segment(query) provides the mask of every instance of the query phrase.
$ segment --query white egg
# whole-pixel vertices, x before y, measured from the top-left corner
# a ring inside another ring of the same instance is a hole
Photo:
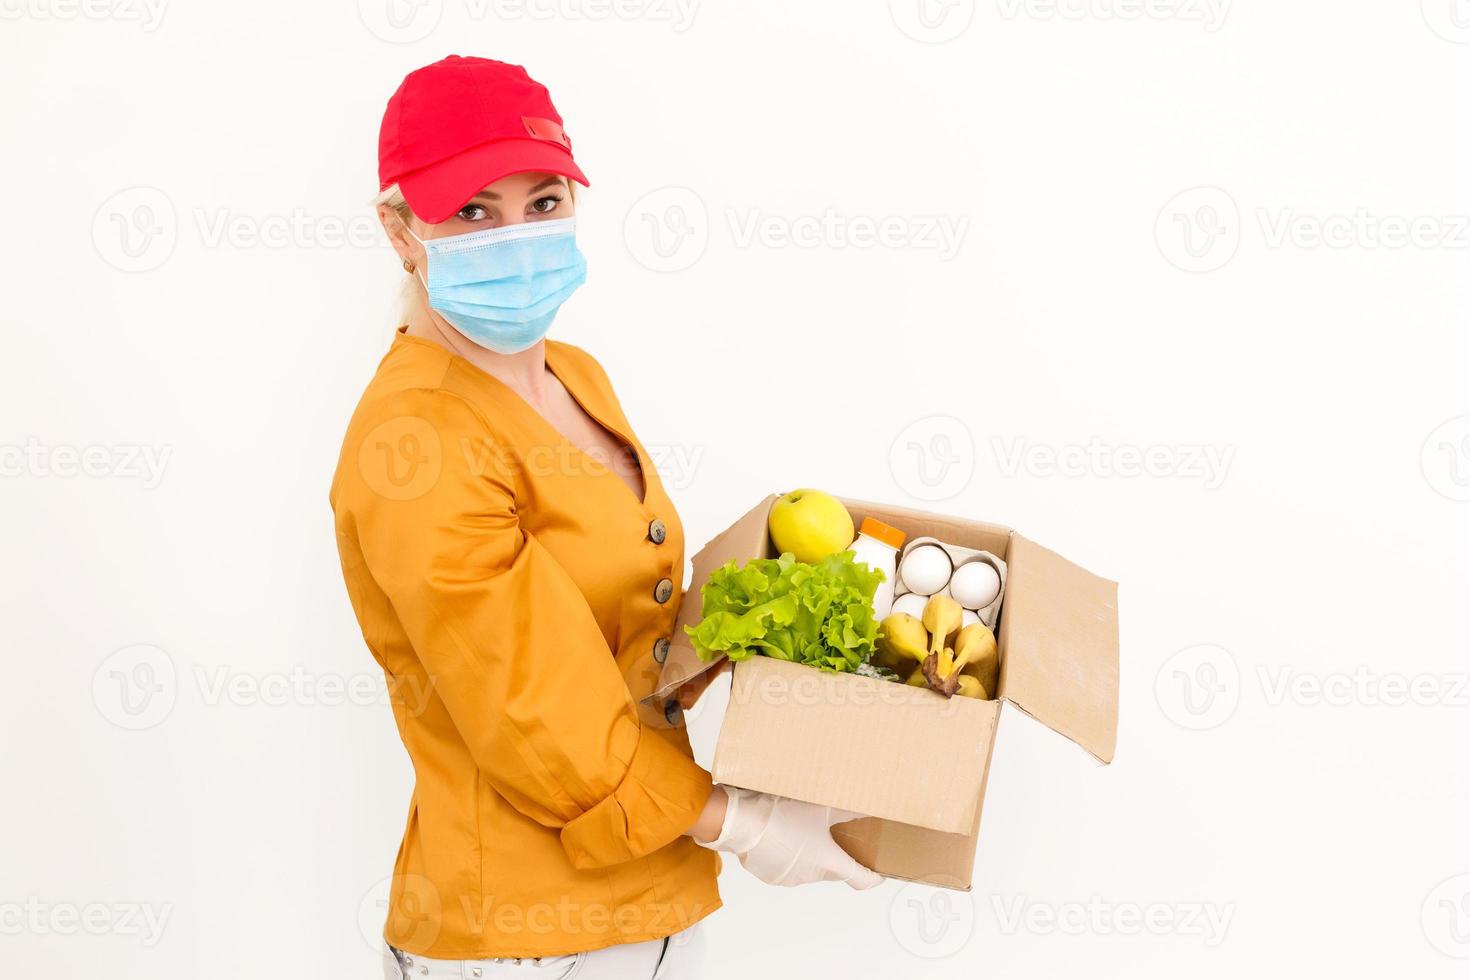
[[[936,545],[926,544],[914,548],[905,556],[899,570],[899,577],[910,591],[926,596],[934,595],[944,588],[954,567],[946,551]]]
[[[981,621],[977,613],[968,609],[963,609],[962,613],[961,628],[968,626]]]
[[[892,613],[906,613],[916,618],[921,619],[928,597],[911,592],[895,599],[892,608]]]
[[[998,573],[988,562],[976,560],[963,564],[955,570],[950,583],[950,590],[953,597],[964,608],[977,610],[989,606],[999,593],[1001,585]]]

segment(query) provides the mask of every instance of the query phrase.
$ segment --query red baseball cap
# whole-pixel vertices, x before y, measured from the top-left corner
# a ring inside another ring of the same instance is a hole
[[[546,172],[565,176],[591,186],[571,155],[571,141],[545,87],[531,79],[522,67],[488,59],[453,55],[409,73],[389,100],[382,120],[379,142],[380,190],[397,182],[414,215],[433,225],[449,218],[484,187],[505,176],[525,172]]]

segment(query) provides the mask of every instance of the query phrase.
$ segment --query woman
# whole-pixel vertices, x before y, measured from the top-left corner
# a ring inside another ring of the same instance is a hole
[[[578,348],[543,339],[559,307],[585,279],[585,261],[575,245],[573,180],[587,186],[547,92],[518,66],[453,56],[409,74],[388,104],[380,136],[379,217],[409,276],[409,310],[349,424],[331,493],[344,578],[367,644],[395,690],[394,715],[415,770],[416,785],[394,871],[383,960],[387,977],[688,977],[700,946],[697,922],[720,906],[715,849],[729,851],[762,880],[787,885],[826,879],[868,888],[882,880],[835,845],[829,827],[857,815],[721,786],[694,762],[679,713],[642,705],[666,653],[681,590],[684,539],[677,515],[598,362]]]

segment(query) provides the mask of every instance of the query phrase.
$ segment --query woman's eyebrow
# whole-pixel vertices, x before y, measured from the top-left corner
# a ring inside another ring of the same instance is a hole
[[[556,176],[552,176],[534,186],[527,191],[528,194],[533,194],[545,188],[556,186],[560,186],[562,182],[562,178]],[[480,198],[488,199],[492,201],[498,201],[502,198],[499,193],[488,190],[483,190],[473,196],[472,200]]]

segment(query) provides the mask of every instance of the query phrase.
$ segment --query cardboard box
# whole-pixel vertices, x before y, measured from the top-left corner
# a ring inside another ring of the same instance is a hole
[[[870,515],[907,533],[994,553],[1009,565],[997,636],[1001,663],[997,701],[947,698],[926,689],[756,656],[734,665],[731,696],[716,748],[712,775],[718,782],[874,815],[834,827],[834,837],[852,856],[886,876],[969,890],[986,783],[1003,701],[1009,702],[1108,764],[1117,742],[1118,650],[1116,583],[1102,579],[1006,527],[861,501],[843,500],[857,523]],[[773,494],[710,542],[693,559],[693,576],[678,614],[676,631],[652,701],[675,697],[688,706],[715,676],[720,662],[700,660],[683,628],[701,620],[701,588],[712,571],[728,561],[775,556],[766,528]],[[949,746],[947,753],[915,753],[914,745]]]

